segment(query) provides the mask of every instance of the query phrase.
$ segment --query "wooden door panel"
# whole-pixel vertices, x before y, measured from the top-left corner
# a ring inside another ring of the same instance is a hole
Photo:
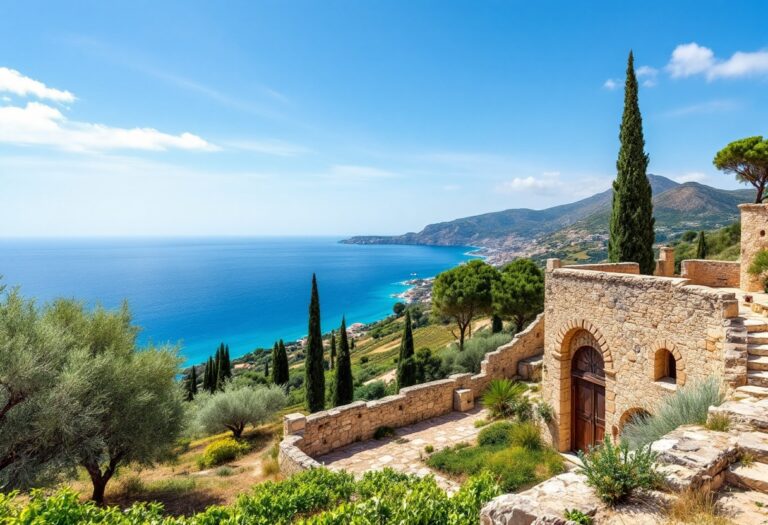
[[[593,443],[593,445],[598,445],[603,441],[605,434],[605,387],[594,384],[595,401]]]
[[[605,389],[602,385],[598,385],[574,376],[572,386],[572,400],[573,404],[572,427],[572,449],[586,451],[602,442],[605,434]]]

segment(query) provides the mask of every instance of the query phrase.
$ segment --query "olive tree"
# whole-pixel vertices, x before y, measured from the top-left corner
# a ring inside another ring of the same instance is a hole
[[[475,259],[438,275],[434,281],[432,294],[433,308],[436,314],[450,318],[455,321],[458,329],[459,349],[463,350],[466,336],[471,334],[471,322],[476,315],[490,314],[492,310],[492,286],[494,281],[498,279],[498,272],[491,266],[481,260]]]
[[[93,486],[92,500],[102,504],[106,486],[119,466],[127,463],[150,464],[167,456],[182,430],[184,410],[182,385],[175,379],[180,373],[181,361],[174,348],[140,348],[137,344],[138,329],[133,323],[127,305],[113,312],[100,308],[88,310],[80,303],[68,300],[59,300],[52,305],[45,314],[49,321],[70,335],[71,340],[70,361],[75,364],[86,387],[73,394],[79,405],[91,416],[74,422],[80,441],[76,456],[77,463],[87,471]]]
[[[544,302],[544,275],[541,269],[530,259],[517,259],[503,267],[499,273],[500,277],[493,284],[493,310],[503,317],[511,318],[514,322],[517,332],[521,331],[526,323],[534,319],[536,315],[543,310]]]
[[[716,168],[727,173],[734,173],[739,182],[751,184],[757,189],[755,203],[762,203],[765,197],[764,193],[768,178],[768,140],[760,136],[754,136],[732,142],[717,153],[713,161]]]
[[[199,403],[196,418],[199,426],[207,433],[216,433],[229,430],[237,438],[241,436],[247,425],[255,426],[266,421],[286,405],[287,397],[283,389],[277,386],[248,387],[229,385],[224,391],[202,398]]]

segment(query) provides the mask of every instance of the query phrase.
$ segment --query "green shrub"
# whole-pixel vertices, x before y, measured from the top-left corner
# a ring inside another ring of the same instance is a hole
[[[663,478],[655,469],[656,452],[651,451],[650,446],[639,448],[631,452],[627,443],[623,441],[618,445],[614,445],[607,435],[602,445],[593,449],[587,454],[579,451],[579,457],[584,465],[578,470],[587,477],[587,484],[594,488],[599,498],[610,505],[623,501],[637,489],[653,489],[659,486]]]
[[[215,472],[216,475],[220,477],[228,477],[234,474],[234,470],[230,467],[226,466],[223,466],[218,468]]]
[[[395,432],[393,428],[388,426],[381,426],[383,427],[378,427],[375,431],[374,435],[374,439],[381,439],[394,436]]]
[[[434,446],[432,445],[426,445],[424,449],[427,454],[432,454],[434,451]]]
[[[706,380],[680,388],[673,394],[664,398],[658,410],[651,416],[637,418],[626,425],[622,431],[622,438],[628,442],[631,448],[638,448],[653,442],[670,432],[683,425],[692,424],[704,425],[707,420],[709,407],[721,405],[724,397],[720,381],[715,378],[710,378]]]
[[[543,444],[539,429],[535,424],[528,422],[524,423],[519,423],[513,426],[510,431],[510,438],[513,445],[519,446],[532,451],[535,450],[539,450],[543,448]]]
[[[554,418],[554,410],[552,406],[548,403],[541,401],[536,406],[536,412],[540,419],[546,423],[550,423]]]
[[[565,509],[564,516],[567,520],[571,521],[580,525],[592,525],[593,521],[590,516],[577,509]]]
[[[507,379],[492,380],[483,396],[483,404],[489,411],[492,417],[508,417],[513,415],[515,409],[526,390],[525,386],[518,382],[514,382]]]
[[[367,356],[362,356],[360,360],[361,365],[362,364],[365,364],[369,362],[369,357]]]
[[[206,447],[202,456],[198,458],[198,466],[202,468],[207,468],[235,460],[238,457],[248,451],[248,446],[228,437],[214,441]]]
[[[145,493],[149,495],[168,494],[181,494],[186,493],[194,489],[196,485],[196,480],[192,477],[184,476],[159,480],[151,482],[146,485]]]
[[[717,413],[719,414],[714,414],[708,419],[706,424],[706,428],[713,431],[724,432],[728,431],[730,427],[730,418],[727,414]]]
[[[357,400],[364,400],[366,401],[380,399],[387,395],[387,386],[382,380],[377,380],[365,385],[363,385],[355,389],[354,394],[354,398]]]
[[[452,344],[450,348],[441,354],[442,364],[442,368],[445,376],[454,373],[479,373],[482,360],[484,359],[486,353],[494,351],[499,347],[511,341],[513,337],[510,333],[501,333],[493,334],[489,332],[481,332],[465,342],[464,350],[460,351],[457,344]]]
[[[515,425],[511,422],[503,421],[494,423],[482,429],[478,435],[478,445],[482,446],[491,445],[507,445],[511,444],[511,432]]]
[[[753,260],[748,269],[748,273],[754,276],[760,277],[763,283],[764,290],[768,292],[768,250],[762,249],[754,256]]]

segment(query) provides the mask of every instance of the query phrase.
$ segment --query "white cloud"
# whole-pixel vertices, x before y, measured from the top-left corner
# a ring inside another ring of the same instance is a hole
[[[277,156],[286,157],[293,157],[302,155],[311,152],[302,146],[278,140],[265,139],[263,140],[236,140],[224,142],[224,145],[237,149]]]
[[[43,83],[23,75],[18,71],[5,67],[0,67],[0,92],[11,93],[18,96],[23,97],[33,96],[37,98],[51,100],[57,102],[71,103],[75,101],[75,97],[71,92],[50,88]]]
[[[45,145],[71,151],[91,151],[124,149],[162,151],[172,149],[213,151],[218,148],[196,135],[189,133],[174,135],[164,133],[152,128],[118,128],[99,124],[71,121],[59,109],[37,102],[30,102],[24,107],[8,106],[0,107],[0,142],[24,145]]]
[[[610,90],[614,90],[619,86],[618,82],[614,80],[609,78],[604,82],[603,87],[606,89]]]
[[[673,52],[670,61],[666,68],[672,77],[679,78],[700,74],[704,74],[710,81],[719,78],[733,78],[764,74],[768,74],[768,51],[762,50],[751,52],[737,51],[727,60],[717,59],[711,49],[694,42],[677,46]]]
[[[509,181],[503,183],[499,188],[502,191],[510,192],[519,191],[526,191],[546,193],[561,186],[560,176],[560,172],[543,172],[540,176],[516,177]]]
[[[707,181],[708,177],[705,173],[699,172],[689,172],[672,178],[673,180],[679,183],[693,182],[697,182],[701,183]]]
[[[643,80],[642,85],[646,87],[653,87],[657,85],[658,70],[648,65],[637,68],[636,73],[637,77]]]
[[[331,167],[331,177],[342,179],[357,180],[362,179],[366,180],[375,179],[390,178],[398,176],[395,173],[377,168],[367,166],[353,165],[335,165]]]
[[[670,117],[678,117],[699,114],[707,114],[727,112],[739,109],[742,106],[736,101],[728,99],[717,99],[681,107],[663,113],[663,116]]]

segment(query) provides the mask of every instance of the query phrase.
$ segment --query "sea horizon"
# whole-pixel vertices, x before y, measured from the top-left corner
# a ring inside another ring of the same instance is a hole
[[[229,345],[233,359],[259,348],[270,348],[275,340],[295,341],[305,336],[312,272],[318,275],[324,333],[338,327],[344,314],[348,324],[374,322],[389,315],[398,295],[409,288],[403,281],[429,277],[474,257],[475,246],[443,247],[404,245],[356,245],[339,243],[345,236],[240,236],[204,236],[16,237],[0,237],[0,282],[10,288],[18,286],[24,296],[44,303],[59,297],[80,299],[89,307],[117,308],[126,299],[140,329],[139,344],[178,345],[186,366],[203,362],[222,342]]]

